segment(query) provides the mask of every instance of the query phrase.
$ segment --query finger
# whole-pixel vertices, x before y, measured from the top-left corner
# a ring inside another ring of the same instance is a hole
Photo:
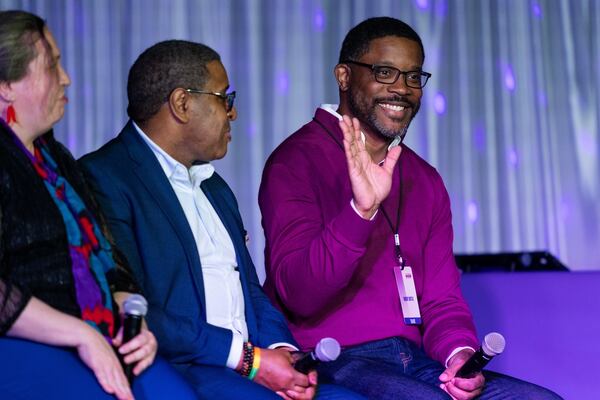
[[[309,372],[308,377],[310,385],[316,386],[318,382],[318,378],[317,371],[313,371],[315,370]]]
[[[383,168],[387,171],[391,173],[392,173],[395,166],[400,156],[402,149],[403,148],[399,145],[394,147],[387,152],[383,165]]]
[[[147,358],[142,360],[137,363],[133,370],[133,374],[138,377],[144,370],[150,366],[152,362]]]
[[[117,334],[113,340],[113,344],[115,347],[119,347],[122,343],[123,333],[123,327],[121,326],[122,327],[118,330]]]
[[[305,399],[313,399],[315,395],[315,390],[314,388],[310,388],[300,392],[301,391],[290,390],[286,391],[286,395],[287,394],[289,398],[296,400]]]
[[[358,143],[362,143],[360,124],[359,120],[356,118],[352,118],[352,125],[354,132],[354,136]]]
[[[285,395],[287,394],[281,391],[277,391],[276,394],[284,399],[288,400],[292,399],[290,400],[294,400],[289,397],[289,396]]]
[[[117,364],[116,366],[112,368],[112,374],[113,380],[116,390],[117,397],[121,400],[121,399],[126,400],[132,399],[133,397],[129,384],[125,376],[121,367]]]
[[[104,372],[98,372],[94,371],[94,373],[98,382],[104,391],[110,394],[115,394],[115,389]]]
[[[152,350],[151,346],[147,345],[142,347],[141,347],[134,351],[130,353],[123,359],[126,364],[131,364],[139,361],[151,355],[152,351]]]
[[[474,398],[481,393],[481,388],[473,391],[467,391],[459,388],[451,381],[446,385],[447,391],[449,394],[458,400],[469,400]]]
[[[119,354],[126,354],[133,351],[146,345],[150,339],[146,331],[144,331],[139,334],[126,343],[122,345],[119,349]]]
[[[310,385],[308,376],[302,373],[293,370],[294,373],[293,378],[293,384],[296,385],[304,387],[308,387]]]
[[[485,382],[485,379],[482,374],[479,374],[474,377],[469,379],[461,378],[456,378],[452,380],[453,385],[463,390],[468,391],[473,391],[479,389],[483,387]]]

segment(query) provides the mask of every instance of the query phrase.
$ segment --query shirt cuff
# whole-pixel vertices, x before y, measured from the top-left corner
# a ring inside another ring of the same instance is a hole
[[[242,335],[236,332],[231,332],[233,333],[231,345],[228,358],[227,357],[226,366],[229,368],[233,369],[237,368],[243,352],[244,339]]]
[[[351,203],[350,201],[351,206],[356,213],[362,218],[364,219],[360,213],[357,209],[353,199],[351,199]],[[378,210],[376,210],[372,217],[368,220],[371,221],[373,221],[376,216],[378,212]]]
[[[286,342],[278,342],[268,346],[268,349],[275,349],[281,347],[286,347],[291,348],[295,351],[299,351],[299,349],[295,346]]]
[[[475,349],[469,346],[461,346],[463,347],[458,347],[452,351],[445,361],[445,366],[447,369],[449,360],[456,354],[461,351],[465,349],[470,349],[474,351],[475,353]]]

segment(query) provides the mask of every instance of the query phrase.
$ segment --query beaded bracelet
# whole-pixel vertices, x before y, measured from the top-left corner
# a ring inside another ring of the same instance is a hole
[[[254,353],[252,367],[248,378],[253,381],[257,374],[260,367],[261,358],[260,349],[256,347],[254,347]]]
[[[249,376],[254,362],[254,346],[249,342],[245,342],[243,348],[243,355],[242,366],[239,372],[241,376],[247,377]]]

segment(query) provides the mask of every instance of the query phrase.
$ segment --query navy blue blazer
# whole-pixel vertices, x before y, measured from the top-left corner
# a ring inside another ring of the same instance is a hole
[[[230,330],[208,324],[206,319],[204,286],[199,256],[192,232],[174,191],[152,151],[129,122],[118,136],[96,151],[79,160],[89,179],[90,184],[107,219],[117,245],[125,255],[138,282],[149,303],[147,323],[156,336],[159,344],[159,353],[175,364],[204,364],[225,366],[233,337]],[[245,315],[251,342],[263,348],[277,342],[296,344],[281,313],[273,307],[261,288],[255,269],[245,243],[245,232],[235,196],[224,180],[216,172],[211,178],[202,182],[201,187],[223,222],[234,244],[245,302]]]

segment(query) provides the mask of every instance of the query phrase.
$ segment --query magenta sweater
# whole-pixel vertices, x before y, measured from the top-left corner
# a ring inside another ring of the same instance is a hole
[[[444,363],[451,351],[460,346],[478,347],[472,316],[461,294],[458,271],[453,256],[452,245],[453,237],[449,196],[437,171],[405,145],[399,161],[402,170],[403,190],[400,227],[399,231],[403,256],[413,269],[423,323],[419,326],[408,326],[404,323],[393,271],[395,264],[393,234],[380,209],[373,221],[363,220],[352,208],[350,202],[352,197],[345,156],[338,144],[316,122],[311,121],[284,141],[267,160],[260,188],[259,200],[266,237],[266,292],[287,316],[292,332],[303,349],[312,348],[321,337],[332,336],[345,346],[396,336],[402,337],[422,346],[430,357]],[[395,225],[399,196],[399,169],[397,165],[390,194],[382,204]],[[341,143],[342,133],[334,116],[318,108],[315,116]]]

